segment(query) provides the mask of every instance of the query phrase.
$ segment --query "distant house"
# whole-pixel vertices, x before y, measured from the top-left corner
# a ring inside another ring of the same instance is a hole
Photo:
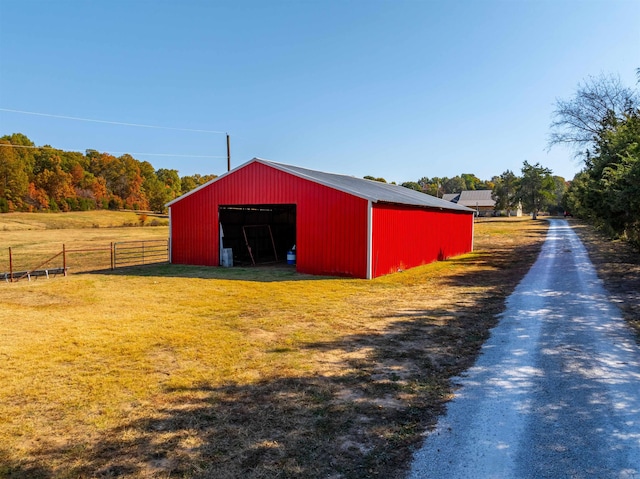
[[[477,216],[491,216],[495,215],[495,201],[492,197],[492,190],[467,190],[456,194],[447,194],[443,195],[443,199],[475,210]]]
[[[495,201],[492,197],[492,190],[467,190],[459,193],[449,194],[444,194],[443,199],[475,210],[477,216],[494,216],[504,214],[506,215],[506,211],[495,211]],[[522,216],[522,209],[520,205],[513,213],[517,216]]]
[[[466,191],[462,191],[456,203],[476,210],[478,216],[493,216],[495,211],[495,201],[492,197],[492,190],[470,190]]]

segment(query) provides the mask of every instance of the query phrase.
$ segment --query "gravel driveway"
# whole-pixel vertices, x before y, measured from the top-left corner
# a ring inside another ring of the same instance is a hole
[[[460,387],[437,426],[414,457],[409,478],[414,479],[432,478],[461,479],[484,478],[516,479],[533,478],[600,478],[605,479],[640,478],[640,350],[615,306],[611,304],[581,242],[564,220],[551,220],[549,233],[538,260],[507,301],[507,308],[473,368],[454,380]]]

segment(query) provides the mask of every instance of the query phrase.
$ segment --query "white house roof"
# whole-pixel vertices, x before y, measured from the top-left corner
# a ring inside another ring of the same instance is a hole
[[[473,210],[464,206],[446,201],[405,187],[344,175],[317,171],[295,166],[278,163],[258,158],[254,158],[248,162],[204,184],[167,204],[168,207],[189,195],[252,163],[257,162],[296,176],[373,202],[378,202],[409,205],[461,211],[473,212]]]

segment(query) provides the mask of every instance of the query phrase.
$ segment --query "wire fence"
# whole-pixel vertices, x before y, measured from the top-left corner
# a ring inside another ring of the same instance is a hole
[[[116,242],[90,248],[79,248],[69,249],[63,244],[61,250],[54,251],[37,249],[26,247],[10,247],[4,251],[0,252],[0,281],[11,282],[38,277],[55,275],[60,274],[102,271],[131,266],[164,263],[169,261],[169,245],[168,240],[145,240],[143,241],[132,241]]]

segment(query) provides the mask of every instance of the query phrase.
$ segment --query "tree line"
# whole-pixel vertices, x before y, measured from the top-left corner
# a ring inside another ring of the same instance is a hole
[[[196,175],[180,177],[177,170],[161,168],[157,170],[147,161],[140,161],[128,154],[117,156],[88,149],[85,153],[60,150],[47,145],[38,148],[29,138],[20,133],[0,137],[0,213],[16,211],[81,211],[101,209],[123,209],[164,211],[166,203],[216,177],[216,175]],[[510,188],[519,188],[520,180],[509,171],[500,176],[495,176],[490,180],[482,180],[472,173],[465,173],[452,177],[423,177],[416,181],[404,182],[401,186],[439,197],[449,193],[458,193],[464,190],[493,190],[498,202],[497,209],[508,211],[521,196],[511,194]],[[385,182],[385,178],[364,177],[368,179]],[[537,202],[538,211],[548,204]],[[545,194],[540,198],[551,199],[552,195]]]
[[[404,182],[400,185],[420,192],[441,198],[446,194],[456,194],[462,191],[477,190],[492,190],[492,197],[496,201],[495,212],[503,212],[508,216],[519,207],[536,218],[539,212],[544,211],[554,214],[559,214],[565,211],[564,197],[569,184],[563,177],[553,175],[552,170],[544,167],[539,163],[532,165],[524,161],[520,177],[508,169],[500,175],[494,176],[489,180],[481,180],[473,174],[462,174],[451,178],[445,177],[424,177],[417,181]],[[366,175],[365,179],[386,182],[385,178],[378,178]]]
[[[123,209],[164,211],[166,203],[216,177],[216,175],[194,175],[180,177],[176,169],[155,169],[149,162],[137,160],[128,154],[117,156],[88,149],[85,153],[60,150],[47,145],[38,147],[22,133],[0,137],[0,213],[19,211],[63,212],[103,209]],[[537,165],[532,166],[525,163],[522,179],[509,171],[488,180],[481,180],[475,174],[465,173],[452,177],[424,177],[416,181],[404,182],[401,186],[439,197],[449,193],[458,193],[464,190],[493,189],[497,210],[512,210],[519,201],[530,211],[536,212],[544,209],[561,210],[560,200],[566,188],[564,180],[558,177],[551,177],[551,172]],[[532,183],[531,175],[537,175],[543,178],[540,184]],[[525,192],[525,186],[534,197],[530,202]],[[366,177],[368,179],[385,182],[384,178]],[[536,189],[532,189],[531,184],[537,184]]]
[[[48,146],[38,147],[22,133],[0,137],[0,212],[27,211],[80,211],[102,209],[123,209],[163,211],[167,202],[216,177],[216,175],[194,175],[180,177],[176,169],[155,169],[148,161],[140,161],[127,154],[118,157],[90,149],[84,153],[59,150]]]
[[[409,181],[401,183],[401,186],[415,190],[433,196],[441,197],[445,194],[449,194],[458,193],[464,190],[478,190],[493,189],[495,177],[490,180],[482,180],[473,174],[464,173],[451,178],[447,177],[423,177],[416,181]],[[387,183],[385,178],[366,175],[365,179]]]
[[[574,214],[588,220],[613,237],[625,239],[640,249],[640,98],[637,90],[623,85],[617,76],[602,75],[595,78],[590,78],[578,87],[573,97],[568,100],[558,100],[555,108],[550,145],[565,144],[574,148],[576,154],[583,162],[583,169],[574,177],[565,196],[565,204]],[[640,83],[640,69],[637,69],[638,83]]]

